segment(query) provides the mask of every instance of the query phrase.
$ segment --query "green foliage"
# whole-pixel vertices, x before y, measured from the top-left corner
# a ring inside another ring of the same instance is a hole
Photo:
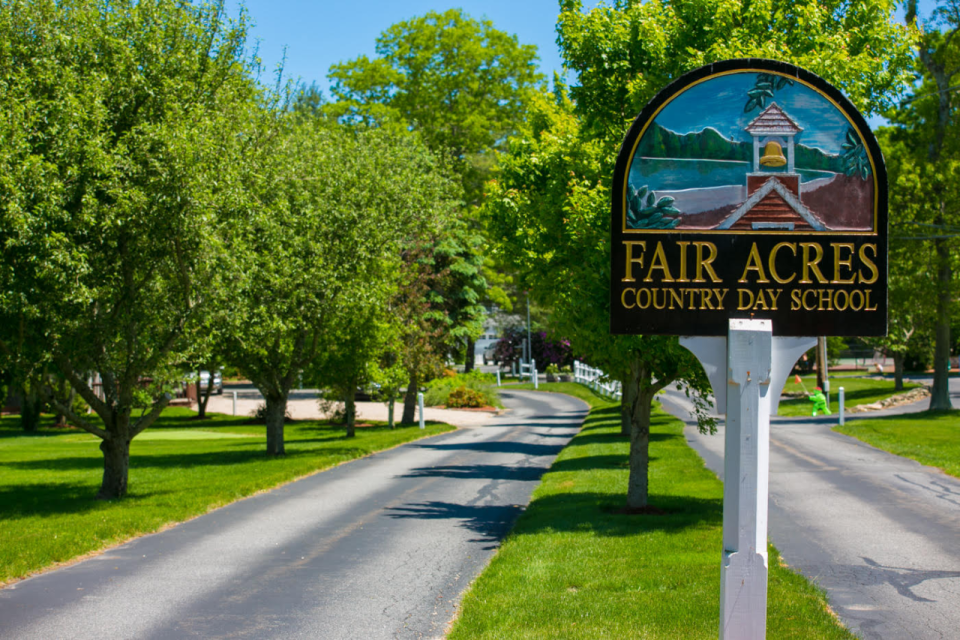
[[[412,133],[344,126],[284,111],[263,124],[256,161],[261,170],[248,176],[249,204],[232,218],[228,232],[231,313],[225,318],[224,343],[234,363],[263,393],[268,402],[283,402],[303,371],[309,370],[322,382],[344,390],[367,382],[382,328],[378,320],[395,288],[402,247],[416,234],[443,227],[453,211],[452,186],[438,166],[436,159]]]
[[[427,390],[424,395],[424,403],[428,406],[434,406],[445,405],[450,407],[463,406],[502,406],[499,395],[495,385],[495,376],[474,371],[468,374],[460,374],[453,376],[446,376],[434,379],[427,384]],[[481,404],[451,405],[450,396],[456,392],[454,403],[460,398],[468,398]]]
[[[793,80],[785,77],[767,73],[757,73],[756,80],[754,88],[748,91],[748,99],[745,105],[744,112],[747,113],[755,109],[763,110],[767,105],[767,101],[774,97],[774,92],[788,86],[792,86],[795,84]]]
[[[329,108],[332,114],[347,118],[380,121],[398,116],[420,131],[429,147],[450,157],[462,179],[467,202],[477,202],[494,160],[491,152],[502,145],[522,121],[527,97],[543,79],[536,66],[536,47],[518,44],[517,38],[496,29],[489,20],[474,20],[458,8],[441,13],[433,12],[395,24],[381,34],[376,41],[377,58],[364,57],[331,66],[332,93],[339,100]]]
[[[844,151],[841,157],[844,165],[844,173],[848,176],[855,176],[859,175],[865,181],[871,174],[870,164],[865,147],[857,134],[851,127],[846,130],[845,140],[841,147]]]
[[[906,28],[893,20],[894,0],[842,1],[826,3],[815,0],[779,0],[745,3],[734,0],[651,1],[639,2],[620,0],[585,11],[581,0],[564,0],[558,24],[558,39],[566,65],[578,75],[570,90],[586,130],[609,141],[611,151],[619,143],[630,122],[660,89],[686,72],[708,63],[724,59],[757,57],[787,61],[811,70],[841,89],[861,111],[872,115],[889,107],[911,79],[911,38]],[[766,103],[777,87],[766,84],[755,88],[752,109]]]
[[[5,114],[0,126],[0,349],[20,365],[53,361],[103,421],[102,429],[61,405],[70,422],[100,436],[111,451],[122,448],[153,421],[166,400],[162,383],[149,387],[149,399],[141,396],[140,380],[172,378],[187,349],[186,333],[208,311],[211,296],[204,286],[214,275],[218,250],[216,234],[220,214],[235,205],[242,165],[239,159],[259,92],[243,59],[247,25],[243,12],[235,22],[225,19],[222,4],[198,5],[171,0],[124,0],[106,3],[95,0],[11,0],[0,5],[0,109]],[[107,462],[101,495],[114,498],[126,492],[126,469],[116,471],[114,484],[107,486]],[[96,370],[104,378],[105,400],[98,399],[85,377]],[[133,419],[130,412],[138,402],[151,404],[151,410]]]
[[[665,195],[655,200],[655,195],[646,185],[636,189],[630,186],[627,198],[628,209],[627,214],[627,224],[629,228],[638,229],[670,229],[676,227],[680,220],[679,216],[680,211],[672,205],[676,199]]]

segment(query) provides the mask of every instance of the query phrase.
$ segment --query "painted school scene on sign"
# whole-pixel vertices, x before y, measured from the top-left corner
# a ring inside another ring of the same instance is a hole
[[[796,232],[876,232],[874,169],[862,138],[846,115],[825,95],[796,79],[773,73],[745,71],[711,77],[688,88],[665,103],[640,136],[633,150],[625,193],[623,228],[626,233],[647,231]]]

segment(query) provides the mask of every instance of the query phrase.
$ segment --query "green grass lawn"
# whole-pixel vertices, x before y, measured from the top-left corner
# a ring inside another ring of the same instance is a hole
[[[852,376],[830,376],[830,409],[834,414],[839,410],[838,397],[839,387],[843,386],[845,391],[845,404],[847,408],[857,405],[874,403],[901,392],[894,392],[894,381],[890,379],[865,378]],[[784,399],[780,401],[778,416],[810,416],[812,411],[812,402],[807,397],[795,399]],[[804,392],[804,386],[807,392],[813,392],[816,387],[816,375],[801,376],[803,385],[796,384],[794,376],[790,376],[784,388],[784,392]],[[904,383],[904,392],[919,386],[918,384]]]
[[[667,513],[663,515],[619,515],[614,512],[624,505],[628,471],[626,438],[619,436],[619,406],[596,397],[588,388],[570,394],[586,399],[593,407],[583,429],[561,453],[534,494],[533,500],[490,564],[465,595],[459,617],[449,637],[453,640],[524,638],[615,638],[717,638],[719,622],[719,589],[722,528],[722,484],[685,442],[682,423],[658,409],[652,425],[650,478],[651,504]],[[776,549],[770,547],[768,638],[854,638],[829,614],[822,592],[781,564]],[[540,389],[560,390],[560,382]]]
[[[960,478],[960,411],[945,412],[927,412],[865,420],[848,421],[843,427],[837,426],[834,430],[894,454],[910,458],[923,464],[939,468],[950,475]]]
[[[539,383],[539,390],[560,393],[564,393],[583,400],[592,406],[610,403],[611,399],[604,396],[596,392],[583,384],[570,382],[556,382],[554,383]],[[504,390],[534,390],[534,385],[531,383],[522,383],[520,384],[512,384]]]
[[[454,429],[446,424],[428,423],[424,432],[415,426],[390,430],[384,426],[358,427],[356,439],[345,439],[344,428],[313,421],[292,422],[285,427],[286,457],[270,458],[265,455],[265,427],[248,424],[249,418],[215,415],[204,421],[194,420],[195,413],[182,408],[167,409],[156,424],[132,441],[128,497],[108,503],[94,499],[102,477],[102,458],[97,437],[79,431],[51,428],[49,419],[36,435],[23,434],[16,416],[0,420],[0,583],[20,578],[56,563],[66,561],[191,517],[302,476],[427,435],[433,435]]]

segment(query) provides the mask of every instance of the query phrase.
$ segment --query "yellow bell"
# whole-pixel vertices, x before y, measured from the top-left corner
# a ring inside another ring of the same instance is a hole
[[[771,141],[766,144],[763,155],[760,160],[760,164],[764,166],[775,167],[780,167],[785,165],[787,161],[783,154],[782,148],[779,143]]]

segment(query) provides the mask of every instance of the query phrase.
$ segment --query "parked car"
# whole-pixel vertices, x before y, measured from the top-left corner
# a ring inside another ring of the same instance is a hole
[[[498,364],[496,357],[496,343],[492,344],[483,351],[482,358],[484,365],[493,364]]]
[[[222,371],[215,371],[213,374],[212,388],[211,393],[217,395],[223,395]],[[210,383],[211,375],[209,371],[200,370],[200,389],[201,393],[206,392],[207,387]],[[196,384],[196,371],[184,377],[187,384]]]

